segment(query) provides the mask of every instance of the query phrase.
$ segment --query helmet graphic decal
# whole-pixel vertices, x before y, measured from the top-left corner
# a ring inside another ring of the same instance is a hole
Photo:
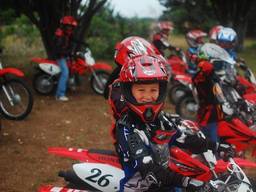
[[[136,40],[131,41],[131,46],[128,46],[128,48],[131,52],[130,53],[130,57],[133,57],[137,55],[142,55],[147,54],[147,49],[143,43],[138,39],[134,39]]]

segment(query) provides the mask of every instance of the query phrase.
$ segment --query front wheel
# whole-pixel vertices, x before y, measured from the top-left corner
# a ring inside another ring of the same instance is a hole
[[[168,96],[169,100],[172,104],[176,104],[181,97],[185,95],[188,89],[187,87],[186,87],[182,84],[176,84],[172,86],[171,87],[168,92]]]
[[[195,120],[196,118],[198,107],[198,105],[195,100],[193,96],[191,95],[185,95],[179,99],[175,107],[176,113],[180,115],[182,118],[191,120]]]
[[[22,79],[12,79],[5,82],[1,85],[0,96],[0,110],[3,116],[8,119],[13,120],[21,120],[28,116],[28,115],[31,111],[33,106],[33,97],[29,87],[28,86]]]
[[[105,71],[96,71],[92,74],[91,78],[90,83],[92,89],[96,94],[103,95],[105,87],[109,77],[109,73],[108,73]]]
[[[53,93],[56,87],[56,83],[54,79],[54,76],[51,76],[47,74],[42,72],[38,72],[34,77],[33,82],[33,86],[37,93],[44,95],[49,95]]]

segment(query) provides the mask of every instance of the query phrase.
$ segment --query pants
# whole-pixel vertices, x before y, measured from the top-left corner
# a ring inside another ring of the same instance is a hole
[[[58,83],[56,93],[56,97],[58,97],[65,96],[67,87],[67,83],[69,75],[69,70],[67,64],[66,58],[61,58],[57,60],[57,62],[61,70],[61,72]]]
[[[217,122],[211,122],[213,123],[209,123],[204,127],[202,127],[201,131],[202,129],[202,131],[206,136],[207,137],[212,141],[214,142],[218,142],[219,140],[217,132]]]

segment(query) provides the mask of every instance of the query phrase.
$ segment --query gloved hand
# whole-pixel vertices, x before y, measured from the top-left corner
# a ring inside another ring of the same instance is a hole
[[[228,161],[228,159],[234,157],[235,155],[235,148],[232,146],[228,144],[226,144],[222,143],[224,144],[219,144],[217,150],[217,151],[219,154],[221,158],[223,158],[224,161]]]
[[[199,180],[187,177],[186,177],[184,181],[187,180],[187,184],[188,185],[184,186],[187,190],[188,191],[195,192],[193,191],[208,192],[212,192],[217,191],[218,187],[218,183],[215,183],[217,182],[211,180],[207,183],[205,182],[203,182]]]
[[[214,191],[212,189],[212,188],[211,184],[209,184],[199,180],[187,177],[184,180],[184,182],[188,182],[187,183],[183,185],[186,189],[188,191],[194,192],[195,191],[210,192]]]
[[[212,64],[210,62],[206,61],[202,61],[198,64],[198,68],[202,70],[201,71],[205,73],[207,75],[211,74],[212,73],[214,69]]]
[[[226,102],[222,104],[222,109],[225,114],[229,116],[230,116],[234,114],[234,110],[230,105],[228,102]]]

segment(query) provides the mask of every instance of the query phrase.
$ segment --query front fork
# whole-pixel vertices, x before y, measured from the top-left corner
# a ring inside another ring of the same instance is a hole
[[[7,98],[11,105],[12,106],[14,106],[15,105],[13,101],[13,97],[10,96],[15,94],[14,93],[14,92],[11,86],[9,86],[9,89],[11,93],[11,95],[10,95],[8,90],[7,89],[5,85],[2,85],[2,88]]]
[[[94,69],[91,67],[92,76],[93,76],[100,87],[103,87],[104,86],[98,77]]]

